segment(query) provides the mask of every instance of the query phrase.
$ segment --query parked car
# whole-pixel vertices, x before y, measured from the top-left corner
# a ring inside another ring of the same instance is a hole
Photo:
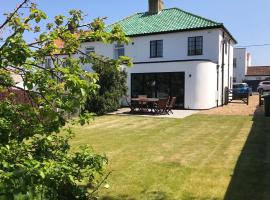
[[[246,97],[247,93],[250,96],[252,96],[252,88],[249,87],[247,83],[234,83],[233,86],[233,96],[238,97]]]
[[[257,90],[257,91],[261,93],[262,92],[266,91],[270,91],[270,81],[262,81],[264,82],[260,82],[258,87]]]

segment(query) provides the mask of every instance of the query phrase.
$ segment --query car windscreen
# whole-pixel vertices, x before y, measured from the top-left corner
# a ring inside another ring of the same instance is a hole
[[[245,85],[243,84],[237,84],[233,85],[233,88],[236,89],[241,88],[245,88]]]

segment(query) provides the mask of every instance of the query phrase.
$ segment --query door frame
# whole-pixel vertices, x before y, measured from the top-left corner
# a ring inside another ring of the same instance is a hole
[[[155,80],[157,80],[156,75],[159,74],[168,74],[181,73],[183,76],[183,102],[182,100],[183,105],[182,106],[178,106],[175,108],[184,109],[185,107],[185,100],[186,90],[185,85],[186,77],[186,73],[183,71],[176,71],[172,72],[146,72],[134,73],[130,73],[130,94],[132,98],[133,93],[132,95],[133,87],[133,80],[132,75],[140,75],[138,74],[144,75],[149,74],[147,75],[151,74],[155,75]],[[170,80],[169,84],[170,90],[171,93],[172,84],[171,77]],[[155,86],[155,97],[157,97],[157,83]],[[143,75],[143,83],[145,83],[145,78]],[[143,91],[144,89],[144,84],[143,86]],[[167,95],[171,96],[171,94],[169,94]]]

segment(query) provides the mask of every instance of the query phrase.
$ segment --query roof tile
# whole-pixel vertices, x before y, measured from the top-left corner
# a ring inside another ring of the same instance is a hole
[[[195,15],[177,8],[172,8],[170,9],[165,9],[161,11],[161,12],[157,14],[151,15],[147,13],[139,13],[135,14],[107,27],[105,31],[111,31],[115,25],[120,25],[127,36],[131,36],[149,34],[166,32],[181,31],[193,29],[220,27],[224,24],[216,22],[211,20]]]
[[[247,70],[247,76],[270,76],[270,66],[255,66],[251,67],[248,67]]]

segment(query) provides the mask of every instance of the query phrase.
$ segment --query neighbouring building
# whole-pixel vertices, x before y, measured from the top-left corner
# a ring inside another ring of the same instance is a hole
[[[251,54],[247,52],[246,48],[234,48],[233,61],[233,82],[236,83],[240,83],[244,82],[246,74],[247,74],[248,67],[251,66]]]
[[[257,91],[257,86],[258,88],[259,83],[265,80],[266,80],[270,81],[270,66],[252,66],[247,68],[247,74],[246,74],[244,82],[246,82],[251,88],[252,86],[253,91]]]
[[[174,8],[164,9],[164,5],[162,0],[149,0],[149,7],[148,11],[135,14],[107,27],[107,31],[111,30],[113,26],[120,25],[126,34],[131,40],[130,45],[118,44],[105,44],[98,42],[87,42],[82,44],[81,50],[87,52],[93,52],[114,59],[124,55],[133,58],[134,66],[130,68],[125,68],[128,74],[127,84],[129,89],[127,94],[132,97],[136,97],[140,94],[145,94],[149,97],[165,98],[169,96],[173,96],[177,97],[177,107],[187,109],[209,109],[215,107],[224,105],[225,101],[225,87],[232,88],[233,78],[233,47],[237,42],[223,24],[205,18],[185,11],[178,8]]]
[[[266,80],[270,80],[270,66],[252,66],[251,61],[251,54],[247,52],[246,48],[234,48],[233,61],[233,82],[236,83],[240,83],[244,82],[248,84],[253,90],[253,91],[257,91],[257,88],[260,82]]]
[[[15,84],[18,84],[23,82],[23,80],[22,75],[17,72],[16,69],[15,69],[12,67],[8,67],[8,69],[11,74],[11,76]]]

